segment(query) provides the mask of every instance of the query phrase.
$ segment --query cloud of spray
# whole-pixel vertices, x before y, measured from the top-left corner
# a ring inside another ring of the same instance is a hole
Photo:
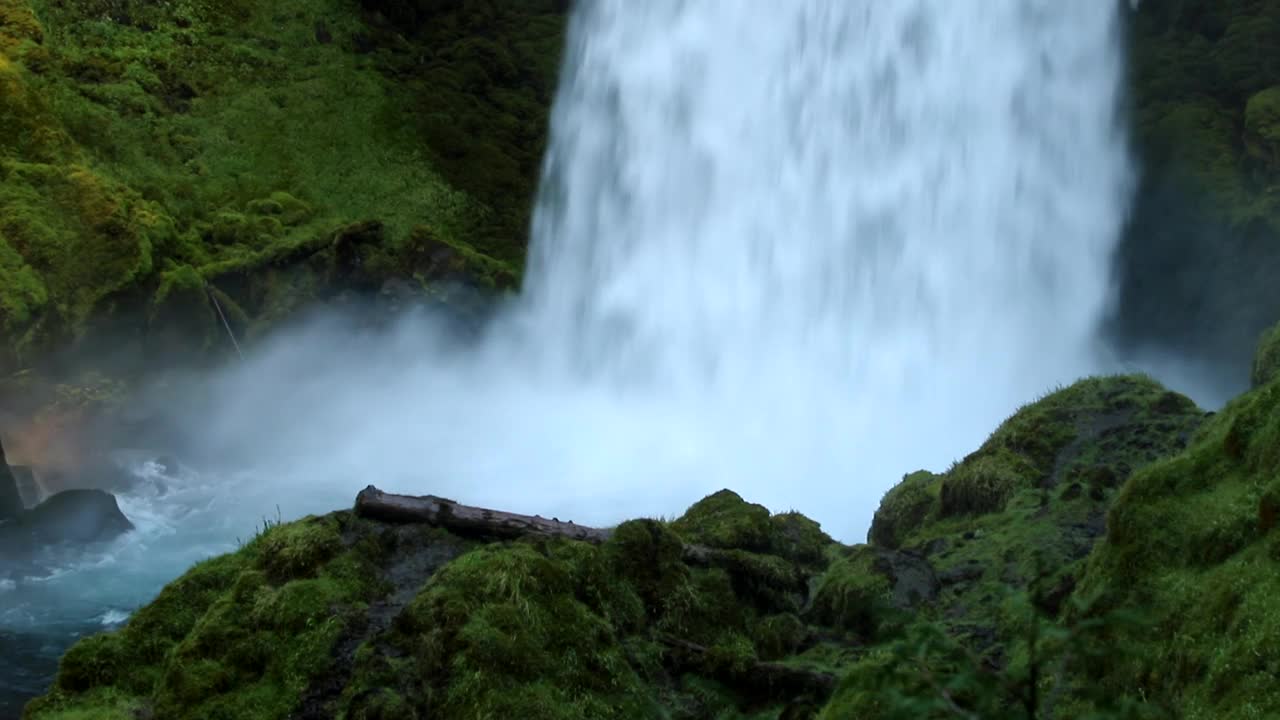
[[[904,473],[923,467],[938,470],[975,448],[1006,414],[1055,385],[1104,368],[1093,342],[1110,293],[1108,272],[1131,181],[1123,134],[1115,124],[1123,60],[1118,42],[1118,6],[1095,3],[968,3],[801,0],[791,3],[647,3],[599,0],[579,6],[571,29],[534,233],[528,291],[476,341],[459,345],[430,317],[407,318],[389,331],[365,331],[330,317],[277,336],[215,382],[208,398],[187,405],[209,455],[250,464],[254,478],[237,489],[255,515],[278,502],[288,516],[345,505],[366,484],[600,524],[640,515],[672,515],[707,493],[726,486],[775,510],[799,509],[845,540],[861,540],[882,494]]]

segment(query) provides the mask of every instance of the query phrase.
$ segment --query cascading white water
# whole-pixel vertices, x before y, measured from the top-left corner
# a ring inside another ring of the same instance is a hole
[[[573,29],[552,131],[529,286],[541,337],[574,361],[627,378],[650,372],[658,383],[706,383],[709,374],[742,372],[763,383],[787,380],[773,365],[785,359],[859,394],[870,386],[919,384],[939,375],[984,382],[994,393],[1020,397],[1091,367],[1088,353],[1107,294],[1109,260],[1126,203],[1127,163],[1115,107],[1122,57],[1114,36],[1115,2],[794,0],[785,2],[603,0],[583,3]]]
[[[1128,198],[1128,164],[1116,106],[1122,62],[1116,35],[1117,3],[1044,0],[795,0],[787,2],[598,0],[579,7],[555,110],[527,291],[531,326],[544,347],[581,377],[677,398],[714,428],[707,466],[724,467],[729,452],[742,475],[724,479],[762,500],[808,500],[813,508],[867,519],[871,501],[903,471],[943,463],[970,449],[1010,410],[1047,389],[1097,369],[1094,339],[1109,293],[1109,262]],[[755,428],[732,441],[737,425]]]
[[[359,341],[325,330],[284,338],[228,379],[214,411],[198,417],[201,438],[226,440],[227,454],[267,466],[274,481],[245,496],[248,503],[280,502],[289,515],[341,505],[367,479],[389,490],[444,494],[475,503],[604,523],[642,514],[671,515],[706,493],[726,486],[775,509],[802,509],[843,540],[861,540],[882,493],[907,471],[944,466],[972,449],[1017,405],[1099,368],[1092,341],[1109,293],[1109,260],[1125,209],[1130,174],[1116,106],[1122,67],[1118,3],[1107,0],[787,0],[587,0],[575,9],[553,121],[525,293],[477,350],[443,351],[440,336],[411,324],[397,337]]]
[[[125,500],[141,529],[108,564],[111,587],[98,602],[112,622],[197,557],[228,550],[278,505],[285,518],[344,507],[364,484],[600,524],[641,515],[674,515],[703,495],[726,486],[775,510],[799,509],[846,543],[862,539],[881,496],[903,473],[923,467],[939,470],[976,446],[1014,408],[1052,387],[1100,369],[1093,338],[1109,294],[1109,261],[1126,205],[1130,171],[1116,114],[1122,59],[1116,29],[1119,4],[1111,0],[584,0],[575,11],[534,230],[534,246],[525,294],[478,348],[456,349],[416,319],[391,336],[351,336],[349,328],[324,325],[276,338],[213,384],[215,402],[191,418],[195,435],[232,464],[251,465],[251,473],[184,480],[166,494]],[[13,613],[34,612],[31,624],[56,626],[57,607],[42,592],[81,598],[84,581],[71,574],[40,585],[0,587]],[[151,512],[169,502],[181,511]]]

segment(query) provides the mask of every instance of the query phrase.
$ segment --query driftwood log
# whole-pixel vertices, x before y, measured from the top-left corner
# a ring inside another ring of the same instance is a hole
[[[356,498],[355,511],[358,516],[387,522],[408,523],[423,523],[453,531],[461,535],[476,535],[505,539],[514,539],[528,536],[559,537],[599,544],[610,538],[611,530],[584,526],[569,522],[463,505],[452,500],[434,496],[411,496],[386,493],[371,485],[360,492]]]
[[[585,526],[570,522],[465,505],[453,500],[432,495],[416,496],[387,493],[370,484],[356,496],[355,511],[359,517],[391,523],[420,523],[442,528],[466,536],[506,539],[516,539],[524,537],[560,537],[597,544],[605,542],[613,534],[611,529]],[[683,547],[683,559],[692,565],[734,567],[734,558],[731,552],[701,545],[685,543]]]

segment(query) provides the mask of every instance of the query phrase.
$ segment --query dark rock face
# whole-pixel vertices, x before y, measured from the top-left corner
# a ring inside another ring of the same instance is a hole
[[[25,508],[17,485],[17,481],[9,467],[1,444],[0,447],[0,523],[13,518],[21,514]]]
[[[939,579],[932,566],[926,558],[911,552],[894,550],[879,550],[872,567],[889,578],[892,587],[893,605],[900,609],[909,609],[934,600],[937,596],[941,586]]]
[[[0,576],[16,572],[40,572],[44,550],[66,549],[114,539],[135,528],[119,508],[115,496],[100,490],[69,490],[55,494],[39,505],[0,523]]]
[[[8,467],[15,480],[18,493],[24,507],[31,507],[39,503],[42,498],[40,490],[34,471],[31,467],[17,465]]]
[[[87,543],[111,540],[133,529],[133,525],[120,510],[115,496],[102,490],[75,489],[57,493],[16,520],[15,524],[28,530],[33,540],[44,544],[70,543]]]

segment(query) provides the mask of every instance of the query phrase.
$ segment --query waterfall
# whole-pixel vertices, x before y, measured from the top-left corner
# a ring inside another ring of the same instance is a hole
[[[1116,3],[1043,0],[794,0],[598,1],[581,3],[571,27],[538,206],[526,293],[526,329],[547,360],[581,382],[631,389],[651,403],[669,401],[697,419],[670,417],[698,437],[668,440],[708,443],[707,469],[735,466],[722,480],[763,501],[793,502],[867,519],[880,493],[905,471],[944,464],[972,449],[1017,405],[1099,368],[1094,337],[1110,296],[1109,265],[1129,196],[1130,169],[1117,109],[1123,63]],[[684,468],[690,484],[701,483],[695,461]]]
[[[1109,264],[1129,195],[1130,169],[1117,109],[1123,62],[1118,30],[1122,4],[1111,0],[583,0],[573,12],[535,217],[526,287],[475,345],[460,347],[416,318],[390,336],[363,336],[338,323],[278,335],[213,383],[211,403],[186,403],[194,436],[216,457],[243,459],[250,481],[220,495],[252,520],[279,503],[286,518],[341,507],[367,482],[392,492],[434,493],[472,504],[603,524],[639,516],[670,516],[724,486],[775,510],[800,509],[847,543],[862,540],[882,494],[908,471],[941,470],[973,449],[1017,406],[1102,367],[1094,340],[1110,295]]]

